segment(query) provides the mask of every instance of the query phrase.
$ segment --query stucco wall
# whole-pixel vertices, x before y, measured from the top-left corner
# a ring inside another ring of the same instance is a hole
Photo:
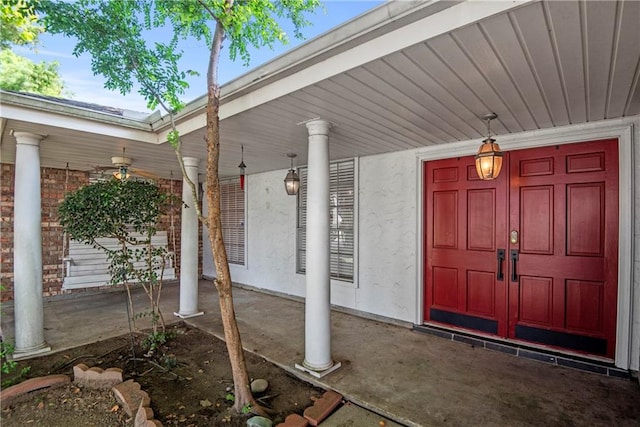
[[[358,200],[358,265],[356,280],[352,283],[332,281],[331,304],[409,322],[414,321],[415,313],[416,188],[415,151],[405,151],[397,153],[359,158],[357,176],[359,183]],[[246,266],[231,265],[232,280],[236,282],[297,296],[305,296],[305,276],[296,273],[295,251],[296,237],[296,197],[288,196],[284,190],[283,181],[286,170],[250,175],[247,181],[247,245],[248,253]],[[205,244],[203,260],[203,273],[208,276],[215,276],[210,247]]]
[[[332,283],[332,304],[408,322],[419,322],[420,310],[419,306],[421,281],[416,252],[419,244],[418,210],[418,158],[429,148],[358,158],[358,229],[357,280],[353,283]],[[231,266],[232,277],[235,282],[297,296],[305,296],[305,277],[295,273],[296,197],[286,196],[282,181],[287,172],[283,170],[248,176],[247,205],[247,246],[248,254],[246,266]],[[637,370],[640,365],[640,250],[633,253],[633,271],[631,319],[631,334],[625,339],[629,341],[631,368]],[[634,131],[632,176],[628,181],[634,187],[622,186],[621,191],[632,192],[634,213],[633,248],[640,247],[640,188],[637,181],[640,176],[640,126],[636,118]],[[209,247],[205,244],[203,273],[208,276],[215,276]],[[525,146],[532,135],[523,135],[509,138]],[[598,130],[598,123],[577,128],[582,131]],[[568,130],[560,128],[552,132],[551,138]],[[615,122],[628,126],[629,120]]]
[[[295,238],[296,216],[296,197],[288,196],[284,190],[283,181],[286,171],[277,171],[246,176],[246,246],[247,254],[245,266],[230,264],[232,279],[235,282],[298,296],[304,296],[304,277],[295,273]],[[215,277],[215,269],[213,264],[210,245],[205,244],[203,248],[203,275]],[[208,242],[208,234],[205,228],[203,241]]]
[[[416,287],[417,211],[416,207],[417,199],[416,185],[417,181],[416,155],[413,149],[387,155],[373,156],[360,159],[359,192],[359,286],[356,297],[355,309],[414,323],[416,316]]]

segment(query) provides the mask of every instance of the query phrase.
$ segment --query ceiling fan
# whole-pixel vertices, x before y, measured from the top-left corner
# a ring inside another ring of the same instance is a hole
[[[112,171],[113,176],[117,179],[124,180],[134,176],[140,177],[156,181],[161,178],[157,175],[151,172],[135,168],[132,167],[133,159],[125,156],[125,149],[123,148],[122,156],[115,156],[111,157],[111,161],[112,165],[108,166],[102,166],[98,165],[94,167],[95,171],[102,173],[108,171]]]

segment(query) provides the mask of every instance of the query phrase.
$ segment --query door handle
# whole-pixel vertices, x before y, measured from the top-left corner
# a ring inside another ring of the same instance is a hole
[[[497,252],[497,281],[502,281],[504,280],[503,267],[503,262],[505,259],[506,254],[505,249],[498,249]]]
[[[513,249],[510,251],[511,267],[511,280],[512,282],[516,282],[518,281],[518,277],[516,268],[517,262],[519,258],[519,252],[517,249]]]

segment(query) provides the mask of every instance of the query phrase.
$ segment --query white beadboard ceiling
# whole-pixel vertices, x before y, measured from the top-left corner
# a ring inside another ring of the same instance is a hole
[[[224,176],[237,175],[242,144],[248,174],[288,168],[287,152],[298,153],[297,164],[306,164],[307,132],[301,122],[321,117],[333,124],[330,136],[330,154],[332,159],[350,158],[472,139],[481,140],[486,127],[479,117],[492,110],[499,115],[491,128],[499,135],[597,121],[640,114],[640,1],[545,1],[525,4],[433,37],[321,80],[225,118],[221,122],[221,148],[220,172]],[[90,169],[92,165],[107,164],[126,147],[126,155],[134,159],[134,166],[164,176],[180,176],[175,156],[167,143],[156,145],[125,138],[66,129],[64,119],[56,126],[11,118],[5,121],[2,142],[2,162],[13,162],[15,146],[9,130],[39,133],[48,136],[41,146],[42,166],[64,167],[67,161],[72,169]],[[197,128],[184,136],[184,155],[202,158],[202,172],[205,158],[204,129]],[[406,14],[370,31],[366,39],[375,43],[376,37],[418,19],[418,13],[426,14],[423,7],[414,17]],[[310,72],[310,68],[298,67],[288,75]],[[438,4],[439,10],[445,10],[459,2]],[[346,28],[338,28],[334,34],[342,35]],[[325,52],[316,61],[332,56]]]

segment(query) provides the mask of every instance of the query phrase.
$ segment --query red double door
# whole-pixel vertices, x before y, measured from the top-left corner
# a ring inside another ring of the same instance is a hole
[[[482,181],[476,175],[473,156],[428,162],[424,166],[425,194],[425,321],[456,326],[492,335],[613,358],[615,348],[618,244],[618,143],[615,139],[505,152],[502,172],[496,181]]]

